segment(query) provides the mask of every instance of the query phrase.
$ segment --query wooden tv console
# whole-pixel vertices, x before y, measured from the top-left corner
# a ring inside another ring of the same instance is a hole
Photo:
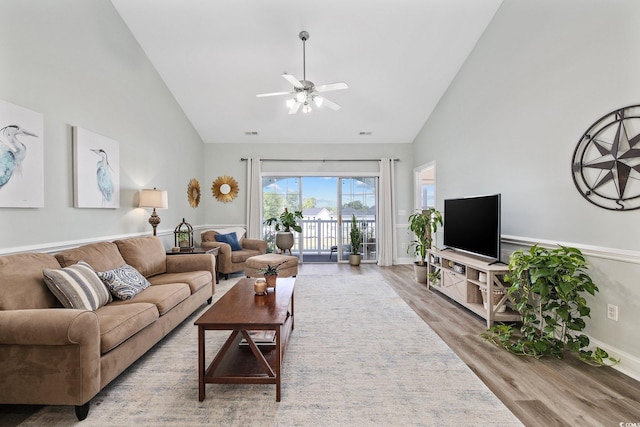
[[[487,327],[491,327],[494,321],[521,321],[520,314],[512,309],[508,303],[506,292],[509,286],[503,279],[508,270],[508,266],[501,263],[491,264],[476,257],[451,250],[444,250],[432,249],[427,252],[428,273],[440,272],[440,279],[434,282],[427,280],[427,287],[442,293],[486,320]],[[487,298],[484,305],[481,290],[485,291],[485,295],[496,295],[494,304],[494,298]]]

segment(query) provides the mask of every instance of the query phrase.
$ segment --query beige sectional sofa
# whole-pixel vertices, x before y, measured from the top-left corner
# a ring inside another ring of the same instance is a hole
[[[90,244],[55,254],[29,253],[0,256],[0,404],[30,404],[75,405],[78,419],[87,418],[91,398],[203,304],[210,303],[214,288],[215,257],[207,254],[188,254],[167,257],[162,242],[154,236]],[[133,267],[148,279],[151,285],[129,300],[114,300],[94,310],[64,308],[45,283],[42,272],[46,269],[57,271],[85,260],[97,273],[112,270],[127,264]]]

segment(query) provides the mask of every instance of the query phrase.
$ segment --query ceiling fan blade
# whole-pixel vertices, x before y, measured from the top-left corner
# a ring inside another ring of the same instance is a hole
[[[298,110],[302,104],[302,103],[296,101],[292,106],[289,111],[288,114],[296,114]]]
[[[274,93],[269,93],[257,94],[256,97],[263,97],[276,96],[292,94],[295,92],[272,92]]]
[[[304,89],[304,85],[301,82],[291,75],[285,73],[281,76],[284,78],[296,88],[300,89]]]
[[[320,92],[348,89],[348,85],[344,82],[337,82],[335,83],[327,84],[325,85],[315,86],[315,91]]]
[[[328,98],[323,97],[322,105],[327,107],[335,111],[341,109],[341,106],[338,104],[327,99]]]

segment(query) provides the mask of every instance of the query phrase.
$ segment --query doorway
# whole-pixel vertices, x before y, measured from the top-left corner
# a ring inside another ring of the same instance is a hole
[[[436,168],[435,161],[420,166],[414,169],[414,208],[418,210],[422,210],[436,207]]]

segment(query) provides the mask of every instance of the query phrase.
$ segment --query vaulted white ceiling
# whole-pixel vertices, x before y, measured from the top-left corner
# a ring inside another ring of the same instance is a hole
[[[111,0],[114,6],[205,143],[411,143],[424,124],[496,12],[503,0],[127,0]],[[306,114],[289,115],[285,103],[286,97],[255,98],[257,93],[289,91],[293,87],[280,76],[285,72],[302,80],[302,42],[297,36],[303,29],[311,34],[306,44],[306,78],[318,85],[341,81],[349,84],[349,89],[326,93],[326,98],[343,106],[338,112],[323,107]]]

